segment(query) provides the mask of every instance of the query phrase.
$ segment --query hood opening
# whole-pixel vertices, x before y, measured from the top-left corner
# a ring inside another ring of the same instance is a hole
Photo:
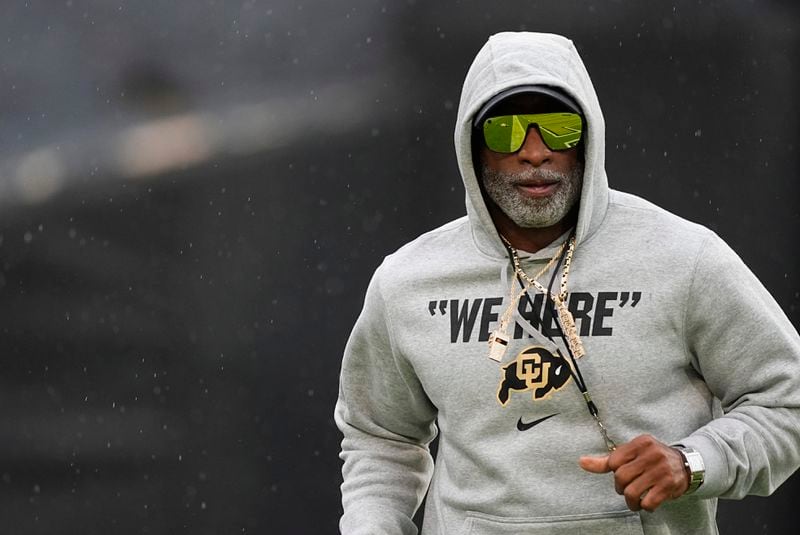
[[[504,32],[491,36],[478,53],[468,72],[463,86],[454,136],[459,167],[465,187],[465,202],[475,245],[482,254],[498,259],[505,259],[505,250],[491,217],[480,181],[479,152],[482,145],[481,131],[475,129],[476,118],[478,125],[510,96],[536,89],[561,103],[565,110],[582,111],[585,126],[581,144],[584,170],[575,231],[578,245],[595,230],[604,217],[608,202],[608,185],[604,167],[605,133],[604,121],[597,97],[588,74],[572,41],[559,35],[528,32]]]

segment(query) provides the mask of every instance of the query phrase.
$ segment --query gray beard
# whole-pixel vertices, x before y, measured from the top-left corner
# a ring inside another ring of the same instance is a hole
[[[524,228],[543,228],[553,226],[562,220],[578,200],[581,191],[583,170],[583,165],[579,163],[572,169],[565,173],[550,170],[532,169],[528,172],[520,173],[505,173],[493,170],[484,163],[482,167],[482,181],[489,198],[518,226]],[[531,198],[523,195],[514,185],[536,179],[557,180],[561,183],[551,196],[542,198]]]

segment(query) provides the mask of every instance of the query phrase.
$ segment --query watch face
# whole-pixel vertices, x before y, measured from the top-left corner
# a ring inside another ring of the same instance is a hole
[[[694,492],[704,481],[704,475],[705,471],[704,467],[704,463],[700,454],[691,448],[679,448],[684,458],[686,467],[687,467],[690,473],[690,483],[686,493],[687,494]]]
[[[704,472],[704,464],[702,458],[699,453],[693,450],[688,449],[683,451],[684,456],[691,472]]]

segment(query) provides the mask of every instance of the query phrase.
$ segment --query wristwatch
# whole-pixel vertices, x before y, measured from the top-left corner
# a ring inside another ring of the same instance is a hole
[[[684,462],[684,466],[690,477],[689,487],[683,495],[689,495],[698,489],[704,481],[705,471],[705,466],[702,457],[698,451],[688,447],[674,446],[682,455]]]

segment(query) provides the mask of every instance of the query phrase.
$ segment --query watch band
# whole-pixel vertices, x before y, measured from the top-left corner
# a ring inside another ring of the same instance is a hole
[[[690,477],[689,487],[683,495],[688,495],[694,492],[701,486],[704,481],[705,471],[705,466],[702,457],[699,452],[691,448],[680,446],[674,447],[680,452],[684,460],[684,466]]]

